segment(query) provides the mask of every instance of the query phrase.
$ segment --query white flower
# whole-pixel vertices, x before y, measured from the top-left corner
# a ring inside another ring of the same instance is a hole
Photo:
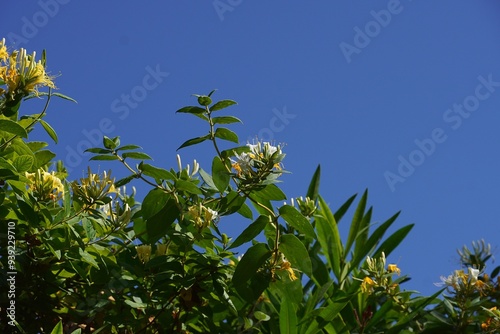
[[[232,166],[238,173],[238,175],[244,174],[248,174],[252,172],[252,159],[250,155],[246,153],[237,154],[237,152],[235,155],[237,159],[235,162],[234,160]]]
[[[469,279],[472,284],[473,284],[478,280],[479,272],[481,272],[477,269],[476,269],[469,267],[468,269],[469,275]]]

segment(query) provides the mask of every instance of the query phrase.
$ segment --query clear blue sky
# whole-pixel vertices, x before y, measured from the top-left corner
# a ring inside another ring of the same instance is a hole
[[[95,1],[43,0],[3,2],[0,17],[0,31],[10,45],[38,51],[47,49],[49,71],[60,75],[55,82],[62,92],[78,100],[78,104],[54,100],[46,119],[57,129],[61,143],[51,147],[72,170],[72,177],[80,177],[86,168],[88,156],[80,153],[101,133],[111,136],[121,135],[122,143],[138,144],[155,159],[154,164],[169,168],[176,165],[176,149],[184,140],[207,133],[199,119],[173,113],[179,108],[195,103],[192,93],[205,94],[217,87],[215,98],[236,100],[240,104],[227,110],[242,119],[245,124],[234,127],[243,143],[257,135],[286,145],[285,167],[293,173],[284,177],[282,186],[289,196],[302,196],[318,163],[323,167],[321,194],[335,208],[353,194],[368,188],[375,221],[382,222],[398,210],[403,211],[394,228],[413,223],[417,225],[391,259],[413,278],[405,287],[427,293],[435,291],[433,283],[457,268],[458,260],[455,249],[483,237],[495,246],[499,244],[500,132],[498,128],[500,121],[500,4],[496,1],[410,1],[317,1],[313,2],[224,0],[192,2],[184,1]],[[196,157],[207,170],[212,152],[209,144],[181,150],[184,164]],[[220,226],[230,233],[245,221],[223,221]],[[100,163],[100,170],[112,168],[118,176],[124,173],[119,165]],[[41,133],[35,133],[35,138],[49,139]],[[344,237],[348,223],[342,221]]]

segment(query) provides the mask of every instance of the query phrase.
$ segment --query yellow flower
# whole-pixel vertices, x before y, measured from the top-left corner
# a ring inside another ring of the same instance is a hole
[[[373,290],[373,288],[375,285],[376,284],[374,280],[367,276],[367,277],[364,278],[361,284],[361,288],[362,292],[367,293],[371,293]]]
[[[30,182],[28,188],[40,201],[49,200],[49,199],[55,201],[61,199],[64,192],[64,187],[61,180],[56,176],[54,172],[49,173],[44,171],[43,169],[39,169],[34,173],[26,173],[26,176]]]
[[[95,174],[91,172],[90,168],[88,168],[88,177],[80,179],[80,184],[76,181],[72,181],[71,185],[74,194],[77,198],[86,203],[93,205],[97,201],[103,201],[107,203],[109,202],[109,199],[105,199],[112,193],[118,194],[118,193],[114,185],[114,179],[111,178],[110,173],[103,172],[103,175]]]
[[[211,222],[217,223],[219,219],[219,215],[218,212],[206,207],[199,203],[198,205],[194,205],[188,208],[188,213],[195,225],[201,229],[209,226]]]
[[[401,273],[400,267],[399,269],[396,264],[389,264],[388,267],[388,271],[391,273],[397,273],[398,277]]]
[[[3,38],[0,42],[0,61],[6,62],[7,59],[9,55],[8,54],[7,49],[5,45],[5,38]]]
[[[0,79],[4,81],[8,88],[8,92],[12,99],[13,97],[19,93],[26,95],[30,93],[38,94],[38,87],[43,86],[55,88],[53,78],[46,73],[45,68],[41,60],[35,61],[36,55],[35,51],[31,55],[27,55],[25,49],[15,50],[9,54],[5,45],[5,40],[3,39],[0,43],[0,61],[3,62],[5,66],[0,67]],[[5,93],[4,88],[0,92]]]
[[[281,265],[281,270],[283,270],[287,271],[288,274],[291,281],[297,280],[297,278],[295,274],[293,268],[292,270],[291,263],[288,261],[284,261]]]
[[[142,263],[145,263],[149,261],[151,254],[151,245],[139,245],[141,246],[136,246],[136,250],[139,258]]]

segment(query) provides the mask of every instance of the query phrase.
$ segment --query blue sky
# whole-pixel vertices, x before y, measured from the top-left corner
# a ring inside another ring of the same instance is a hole
[[[369,204],[374,205],[374,221],[382,222],[401,209],[395,229],[414,222],[416,226],[391,259],[413,278],[405,287],[431,294],[440,275],[447,275],[458,266],[457,248],[482,238],[498,246],[499,158],[500,134],[500,43],[500,4],[496,1],[320,1],[310,2],[222,0],[197,2],[135,2],[129,1],[81,2],[65,0],[41,0],[35,2],[7,1],[0,15],[0,31],[11,47],[24,47],[31,51],[47,49],[49,72],[60,75],[55,82],[62,92],[78,100],[78,104],[53,100],[47,119],[58,131],[60,143],[51,147],[70,168],[72,177],[80,177],[88,164],[88,156],[80,153],[102,134],[121,137],[122,143],[138,144],[155,159],[154,164],[168,168],[176,166],[176,148],[186,139],[205,134],[207,130],[199,119],[173,113],[179,108],[196,103],[191,93],[206,94],[216,87],[215,99],[235,99],[239,105],[226,110],[243,120],[244,124],[233,127],[243,143],[255,136],[285,144],[285,168],[293,173],[282,178],[284,191],[292,197],[304,195],[313,172],[319,163],[322,167],[321,194],[335,209],[353,194],[369,189]],[[213,153],[209,144],[180,150],[185,164],[196,157],[207,170]],[[221,220],[221,228],[231,233],[247,222]],[[99,170],[113,169],[119,177],[125,172],[118,164],[93,164]],[[34,137],[48,139],[42,132],[36,132]],[[340,224],[346,237],[347,220]],[[137,185],[143,196],[147,189]]]

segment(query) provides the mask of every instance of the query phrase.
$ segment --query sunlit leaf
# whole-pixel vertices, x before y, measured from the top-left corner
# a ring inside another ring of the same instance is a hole
[[[9,133],[25,138],[29,137],[25,129],[20,125],[16,122],[8,119],[0,119],[0,131]]]
[[[236,143],[240,142],[239,141],[237,134],[230,130],[226,128],[217,128],[214,135],[218,138]]]
[[[232,105],[238,104],[235,101],[231,100],[222,100],[215,103],[215,104],[211,106],[210,110],[213,111],[215,111],[223,109]]]
[[[316,239],[316,235],[312,226],[308,219],[303,216],[296,208],[289,205],[283,205],[279,210],[280,215],[289,225],[293,227],[298,231],[308,237],[312,239]]]
[[[261,215],[242,232],[231,245],[230,248],[235,248],[253,239],[262,232],[266,225],[270,223],[268,216]]]

